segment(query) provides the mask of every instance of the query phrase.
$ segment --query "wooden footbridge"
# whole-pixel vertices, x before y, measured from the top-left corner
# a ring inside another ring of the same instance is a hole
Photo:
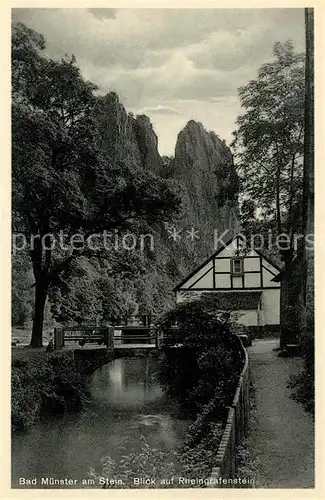
[[[54,333],[54,350],[63,349],[83,350],[90,349],[133,349],[137,348],[150,349],[158,349],[160,346],[160,340],[157,334],[153,332],[151,327],[145,326],[119,326],[115,327],[111,326],[92,326],[80,327],[71,327],[55,328]]]
[[[68,327],[56,328],[54,332],[54,341],[52,344],[52,349],[57,352],[61,352],[66,354],[76,362],[78,370],[83,373],[90,374],[96,369],[105,364],[117,358],[138,356],[142,357],[151,356],[155,356],[162,347],[162,338],[157,335],[151,327],[147,326],[88,326],[84,327]]]

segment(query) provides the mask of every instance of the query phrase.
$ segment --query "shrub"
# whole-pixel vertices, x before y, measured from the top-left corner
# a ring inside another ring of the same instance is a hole
[[[140,440],[140,451],[130,451],[126,454],[124,446],[120,449],[121,459],[115,462],[110,456],[103,457],[100,464],[100,471],[98,472],[93,468],[91,468],[88,475],[98,484],[100,478],[109,478],[115,481],[119,479],[123,481],[124,487],[133,488],[139,486],[133,482],[133,478],[139,478],[146,479],[155,478],[156,482],[152,487],[171,487],[164,484],[163,479],[175,477],[176,463],[178,460],[178,454],[176,450],[162,451],[151,446],[147,443],[145,438],[141,435]],[[119,486],[113,485],[112,487],[115,488]],[[105,485],[104,487],[111,487]]]
[[[292,396],[295,401],[302,403],[306,411],[314,414],[315,408],[315,390],[314,383],[315,385],[314,364],[314,338],[306,338],[303,343],[303,354],[304,362],[303,367],[300,373],[290,378],[288,385],[292,390]]]
[[[12,387],[11,401],[12,405],[12,428],[14,432],[25,430],[36,422],[40,418],[46,414],[58,414],[70,411],[79,411],[87,400],[86,381],[76,370],[74,363],[68,356],[60,354],[52,354],[45,357],[37,357],[27,360],[13,359],[12,366],[12,377],[11,381]]]
[[[242,365],[241,355],[238,344],[231,332],[231,326],[216,308],[213,299],[207,298],[179,304],[161,318],[156,327],[158,335],[162,335],[166,344],[161,360],[159,374],[161,383],[166,393],[173,397],[194,416],[205,405],[214,397],[219,413],[231,402]],[[167,349],[168,343],[182,345],[181,349]],[[177,329],[172,327],[177,323]]]

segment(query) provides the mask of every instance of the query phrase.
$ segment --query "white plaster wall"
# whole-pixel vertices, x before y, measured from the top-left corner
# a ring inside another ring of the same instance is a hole
[[[258,288],[260,287],[260,273],[248,273],[244,275],[245,281],[245,287]]]
[[[271,287],[275,288],[279,287],[279,283],[271,281],[274,276],[269,272],[265,269],[263,267],[263,287]]]
[[[265,324],[268,325],[280,324],[280,289],[276,289],[272,290],[264,290],[262,294],[262,307],[264,314],[265,320]]]
[[[215,277],[215,281],[216,289],[230,288],[231,287],[230,274],[216,274]]]
[[[218,259],[218,257],[216,257],[215,260],[215,271],[218,272],[223,272],[230,273],[230,268],[231,270],[230,263],[231,262],[230,258],[222,259]]]
[[[193,285],[191,289],[201,288],[212,289],[213,287],[213,270],[211,269],[206,275],[200,278],[198,282]]]
[[[244,271],[259,271],[260,269],[260,258],[258,257],[254,258],[248,258],[244,259]]]
[[[233,277],[233,287],[236,289],[241,289],[243,288],[243,284],[242,277]]]
[[[183,285],[182,284],[182,288],[189,288],[194,282],[205,274],[212,266],[212,260],[211,260],[200,270],[196,273]],[[212,269],[208,274],[208,275],[211,274],[210,278],[211,280],[211,288],[212,286],[213,279],[212,274]],[[197,287],[199,287],[198,284]]]

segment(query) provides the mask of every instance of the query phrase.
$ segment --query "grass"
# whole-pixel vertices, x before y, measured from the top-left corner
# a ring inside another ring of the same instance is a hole
[[[28,328],[29,327],[22,328],[13,326],[11,332],[11,341],[16,343],[17,346],[28,345],[30,344],[32,329],[32,327]],[[43,338],[43,345],[45,346],[48,344],[50,337],[51,332],[53,335],[53,328],[47,328],[49,329],[44,329]]]

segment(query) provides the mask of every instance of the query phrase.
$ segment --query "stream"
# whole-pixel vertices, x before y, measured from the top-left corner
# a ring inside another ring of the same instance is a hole
[[[80,488],[92,486],[84,484],[91,467],[100,472],[100,462],[103,457],[109,456],[118,463],[123,454],[141,449],[141,436],[144,436],[148,444],[162,451],[173,450],[182,443],[188,422],[177,418],[177,406],[163,394],[156,377],[157,361],[151,358],[125,358],[115,360],[93,372],[90,382],[91,401],[84,412],[49,419],[38,423],[27,433],[14,436],[12,440],[12,488],[62,488],[67,487]],[[70,478],[74,484],[60,486],[50,483],[61,478]],[[120,449],[123,444],[126,450]]]

